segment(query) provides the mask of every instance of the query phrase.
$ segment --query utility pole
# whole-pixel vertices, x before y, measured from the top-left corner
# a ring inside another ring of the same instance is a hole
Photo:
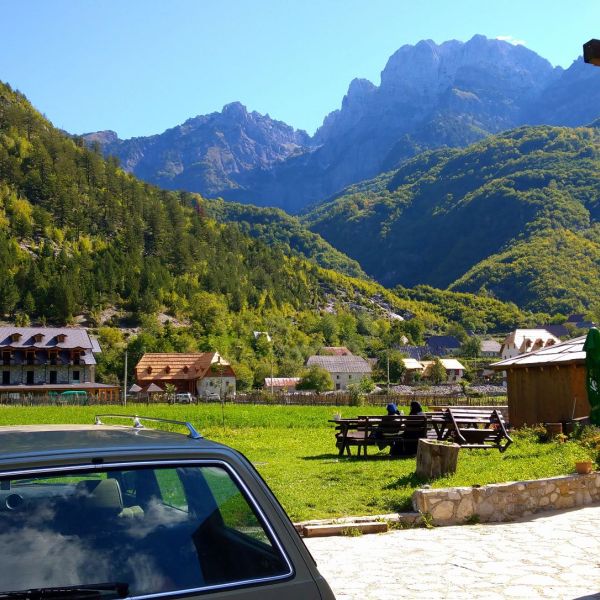
[[[124,372],[124,380],[123,401],[123,405],[126,406],[127,402],[127,382],[128,360],[128,353],[126,349],[125,353]]]
[[[274,390],[274,383],[273,379],[274,373],[274,356],[273,343],[271,346],[271,396],[273,396]]]
[[[389,360],[389,351],[390,350],[386,351],[387,372],[387,393],[389,396],[390,388],[390,379]]]

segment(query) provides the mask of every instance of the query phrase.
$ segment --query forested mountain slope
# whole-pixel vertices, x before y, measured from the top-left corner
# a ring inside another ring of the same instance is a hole
[[[286,249],[294,251],[325,268],[330,269],[354,277],[366,278],[366,275],[358,263],[334,248],[320,236],[311,231],[301,223],[297,217],[291,216],[280,209],[265,208],[219,200],[202,200],[201,205],[208,215],[220,222],[238,223],[241,230],[271,245],[282,245]]]
[[[461,291],[483,292],[534,310],[569,312],[585,308],[592,301],[600,283],[600,249],[597,226],[600,218],[600,131],[595,127],[573,129],[541,126],[521,128],[488,138],[465,149],[449,149],[426,152],[404,163],[400,168],[348,188],[343,194],[319,206],[305,217],[305,222],[334,246],[358,261],[368,274],[384,284],[410,286],[424,284]]]
[[[521,312],[516,306],[469,295],[470,303],[448,291],[448,304],[462,302],[466,309],[447,318],[444,304],[395,294],[373,282],[335,271],[358,269],[315,236],[308,235],[295,219],[286,219],[276,212],[255,211],[209,203],[197,195],[164,191],[136,179],[119,168],[116,162],[86,148],[83,142],[57,130],[31,106],[23,95],[0,83],[0,318],[22,323],[35,322],[71,323],[74,316],[82,313],[99,324],[106,308],[115,313],[114,325],[126,320],[129,327],[140,326],[137,335],[125,340],[120,329],[103,326],[98,330],[104,348],[97,374],[102,381],[114,381],[123,371],[124,347],[129,347],[130,368],[144,351],[190,351],[218,349],[234,363],[240,389],[261,384],[273,365],[275,375],[298,375],[307,356],[323,345],[347,345],[355,352],[373,356],[401,341],[405,335],[418,344],[425,329],[443,331],[454,322],[469,326],[475,322],[481,331],[501,331],[534,322],[538,317]],[[247,224],[219,223],[209,215],[209,206],[226,222],[236,213]],[[272,346],[255,339],[252,332],[269,330],[273,338]],[[178,326],[157,324],[158,313],[166,313]],[[301,255],[320,261],[330,260],[335,270],[321,268]]]

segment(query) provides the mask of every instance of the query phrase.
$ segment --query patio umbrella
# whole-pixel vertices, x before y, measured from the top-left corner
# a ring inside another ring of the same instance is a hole
[[[147,405],[151,400],[152,396],[152,394],[161,393],[164,391],[159,387],[159,386],[154,383],[151,383],[145,390],[146,401]]]
[[[591,424],[600,425],[600,330],[592,326],[588,333],[583,348],[586,353],[586,385],[589,403],[591,408],[590,418]]]
[[[142,391],[142,389],[139,385],[135,384],[134,384],[129,388],[129,392],[132,393],[138,393]]]

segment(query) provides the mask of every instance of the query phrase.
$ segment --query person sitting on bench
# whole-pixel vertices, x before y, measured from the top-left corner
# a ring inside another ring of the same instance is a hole
[[[417,415],[421,416],[424,415],[424,412],[421,405],[418,401],[412,400],[410,406],[410,410],[409,415]]]
[[[417,451],[418,440],[422,437],[426,437],[426,427],[425,430],[418,426],[406,426],[405,430],[401,438],[393,444],[390,450],[390,455],[395,456],[414,456]],[[414,399],[410,405],[410,411],[409,416],[424,416],[425,414],[420,403]]]

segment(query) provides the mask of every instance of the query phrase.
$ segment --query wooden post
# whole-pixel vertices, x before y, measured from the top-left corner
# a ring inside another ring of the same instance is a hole
[[[460,446],[457,444],[439,442],[435,440],[419,439],[418,443],[416,463],[416,476],[428,479],[433,479],[456,472],[458,456]]]

